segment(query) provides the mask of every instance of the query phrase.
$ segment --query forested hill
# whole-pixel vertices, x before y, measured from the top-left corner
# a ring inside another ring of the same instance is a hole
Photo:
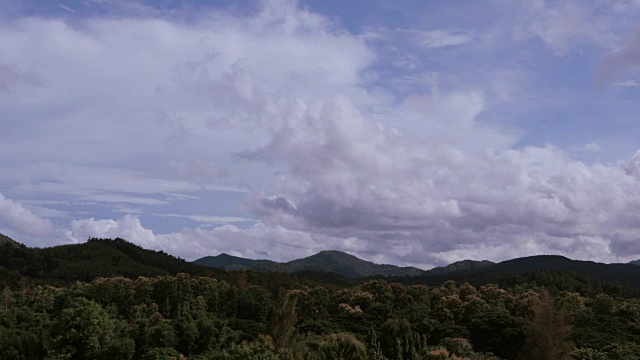
[[[0,245],[7,243],[15,246],[19,246],[20,244],[16,241],[5,235],[0,233]]]
[[[294,271],[307,270],[323,270],[337,273],[349,278],[356,278],[376,275],[389,276],[416,276],[424,273],[424,271],[413,267],[402,267],[391,265],[382,264],[377,264],[360,259],[352,255],[338,251],[323,251],[314,255],[286,263],[287,266]]]
[[[215,268],[222,268],[227,270],[250,269],[261,267],[277,266],[279,263],[269,260],[255,260],[234,256],[224,253],[216,256],[208,256],[195,260],[194,263]]]
[[[607,291],[621,294],[626,293],[631,289],[635,292],[640,291],[640,266],[631,264],[607,264],[588,261],[573,260],[562,256],[541,255],[514,259],[479,268],[470,268],[442,274],[432,273],[423,276],[411,278],[402,278],[398,277],[388,280],[409,284],[437,284],[447,280],[453,280],[459,283],[467,282],[477,286],[489,283],[495,283],[507,286],[524,283],[536,283],[541,286],[585,293],[599,293],[607,287]]]
[[[294,274],[279,277],[284,282],[296,276],[296,281],[315,281],[334,284],[343,284],[379,276],[389,277],[389,281],[395,281],[407,284],[430,284],[452,279],[459,283],[467,282],[476,285],[525,281],[545,281],[548,286],[556,275],[540,275],[540,271],[565,272],[574,275],[560,277],[565,283],[572,277],[573,284],[555,284],[559,287],[584,292],[580,289],[602,287],[600,283],[621,284],[640,291],[640,266],[631,264],[607,264],[573,260],[560,256],[537,256],[515,259],[495,264],[485,261],[461,261],[445,267],[425,271],[415,268],[375,264],[338,251],[324,251],[306,258],[291,261],[287,263],[279,263],[268,260],[250,260],[224,254],[214,257],[203,258],[194,263],[188,262],[161,251],[147,250],[122,239],[91,239],[86,243],[43,248],[29,248],[10,239],[0,242],[0,282],[17,283],[24,277],[47,282],[72,283],[76,281],[89,281],[97,277],[123,276],[134,279],[140,276],[174,275],[183,272],[194,276],[203,275],[214,275],[220,278],[234,277],[218,267],[234,270],[254,270],[248,274],[258,281],[271,282],[270,278],[278,277],[269,273],[283,273]]]
[[[480,261],[468,260],[457,261],[446,266],[433,268],[427,271],[427,274],[433,276],[444,275],[456,272],[467,271],[473,271],[489,267],[495,265],[495,263],[487,260]]]
[[[376,264],[339,251],[323,251],[309,257],[284,263],[279,263],[268,260],[254,260],[222,254],[214,257],[206,257],[195,261],[199,264],[226,269],[248,269],[260,272],[284,272],[291,273],[301,271],[308,271],[334,273],[351,279],[381,276],[388,277],[393,281],[409,284],[431,283],[436,284],[451,278],[459,283],[468,282],[477,285],[493,282],[512,281],[525,281],[528,275],[530,281],[540,281],[540,271],[564,272],[574,274],[570,276],[559,276],[565,281],[572,277],[582,285],[571,285],[575,287],[599,287],[595,283],[603,282],[613,284],[618,283],[640,291],[640,266],[629,264],[608,264],[585,261],[573,260],[560,256],[544,255],[519,258],[498,263],[487,261],[464,260],[426,271],[415,268]]]
[[[90,239],[86,243],[57,246],[48,248],[30,248],[23,245],[15,246],[8,241],[0,245],[0,279],[14,283],[23,277],[66,283],[77,281],[89,281],[97,277],[122,276],[132,278],[144,276],[174,275],[181,272],[197,275],[216,273],[215,269],[203,267],[172,256],[163,252],[144,249],[123,239]]]
[[[586,275],[600,281],[625,283],[636,289],[640,289],[640,267],[628,264],[607,264],[588,261],[573,260],[562,256],[540,255],[515,259],[502,262],[492,267],[480,270],[480,272],[494,272],[510,274],[517,274],[527,271],[542,269],[567,271]]]
[[[640,265],[640,259],[638,260],[636,260],[629,262],[629,264]]]
[[[343,252],[330,250],[331,251],[322,251],[314,255],[284,263],[279,263],[268,260],[254,260],[222,254],[214,257],[212,256],[202,258],[195,261],[195,263],[208,266],[229,269],[250,269],[255,271],[276,272],[286,272],[291,273],[305,271],[336,273],[347,278],[356,278],[369,277],[378,275],[385,276],[416,276],[428,273],[415,267],[403,267],[392,265],[382,265],[360,259],[352,255]]]
[[[140,277],[154,277],[184,273],[193,276],[210,276],[232,283],[240,281],[249,281],[255,284],[261,284],[272,290],[282,287],[289,288],[295,286],[314,286],[320,284],[327,286],[350,284],[352,282],[336,274],[311,271],[300,271],[293,274],[257,272],[227,271],[221,269],[204,266],[183,260],[161,251],[148,250],[122,239],[99,239],[93,238],[84,243],[58,246],[47,248],[30,248],[21,244],[17,246],[10,242],[0,243],[0,288],[7,286],[17,286],[26,280],[33,285],[44,284],[63,286],[73,284],[78,281],[88,282],[98,278],[123,277],[133,279]]]

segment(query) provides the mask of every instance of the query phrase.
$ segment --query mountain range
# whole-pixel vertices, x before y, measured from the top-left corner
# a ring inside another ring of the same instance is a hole
[[[373,276],[377,275],[388,276],[413,276],[424,275],[426,271],[413,267],[403,267],[392,265],[382,265],[360,259],[352,255],[338,251],[330,250],[328,251],[322,251],[314,255],[284,263],[280,263],[269,260],[253,260],[229,255],[224,253],[217,256],[212,256],[204,257],[194,261],[197,264],[213,267],[222,268],[229,270],[242,269],[247,269],[266,272],[282,272],[291,273],[303,271],[334,272],[348,278],[356,278]]]
[[[32,248],[24,246],[10,238],[0,234],[0,279],[18,279],[24,276],[31,278],[63,282],[88,281],[97,277],[123,276],[128,277],[168,275],[183,272],[196,276],[203,275],[227,276],[223,270],[251,270],[255,274],[271,272],[288,273],[335,283],[383,276],[394,282],[434,284],[450,279],[460,282],[469,282],[475,285],[499,281],[539,271],[572,273],[582,280],[625,285],[640,291],[640,261],[634,261],[628,264],[610,264],[573,260],[560,256],[540,255],[499,262],[465,260],[429,270],[422,270],[418,268],[376,264],[339,251],[322,251],[314,255],[284,263],[267,260],[254,260],[223,254],[205,257],[190,263],[161,251],[148,250],[122,239],[90,239],[85,243],[42,248]]]
[[[423,270],[413,267],[401,267],[393,265],[382,265],[369,262],[339,251],[322,251],[314,255],[284,263],[280,263],[269,260],[253,260],[224,254],[204,257],[195,261],[197,264],[229,270],[244,269],[262,272],[282,272],[291,273],[307,271],[335,273],[348,278],[357,278],[383,276],[403,281],[401,278],[411,277],[413,283],[436,282],[446,279],[453,279],[459,281],[473,281],[479,283],[489,282],[528,272],[541,270],[570,272],[599,281],[625,284],[640,290],[640,263],[640,259],[626,264],[607,264],[588,261],[573,260],[562,256],[552,255],[542,255],[519,258],[496,263],[486,260],[480,261],[468,260],[458,261],[443,267],[438,267],[428,270]]]

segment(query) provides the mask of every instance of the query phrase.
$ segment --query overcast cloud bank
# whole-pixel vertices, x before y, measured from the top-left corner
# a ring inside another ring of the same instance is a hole
[[[527,135],[540,131],[497,114],[524,114],[531,105],[522,102],[542,95],[531,89],[532,70],[524,65],[495,72],[482,84],[453,69],[441,68],[445,50],[457,54],[467,48],[480,58],[504,45],[494,45],[507,34],[513,46],[547,50],[549,57],[562,59],[584,44],[600,50],[602,60],[588,77],[611,79],[636,65],[637,42],[620,35],[611,16],[624,2],[608,9],[606,16],[595,15],[601,8],[534,6],[517,10],[519,14],[531,14],[528,25],[453,32],[437,29],[407,32],[428,58],[401,52],[400,31],[373,26],[358,34],[347,30],[337,21],[296,3],[273,1],[251,16],[213,8],[191,15],[189,20],[145,7],[127,9],[102,16],[20,16],[0,23],[0,110],[0,231],[33,247],[83,241],[90,237],[121,237],[145,247],[164,250],[188,259],[225,252],[245,257],[289,260],[327,249],[339,249],[376,262],[429,267],[467,258],[497,260],[536,254],[562,254],[574,258],[613,262],[640,258],[640,152],[628,160],[600,160],[571,152],[574,144],[526,143]],[[605,152],[591,137],[583,142],[585,152]],[[412,66],[434,60],[439,71]],[[162,229],[162,220],[191,220]]]

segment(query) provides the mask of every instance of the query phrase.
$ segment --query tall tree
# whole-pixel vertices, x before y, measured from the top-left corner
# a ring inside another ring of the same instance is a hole
[[[528,325],[527,338],[526,343],[522,351],[522,359],[529,360],[558,360],[571,359],[570,354],[574,345],[570,339],[572,327],[569,321],[569,317],[565,309],[560,307],[556,307],[553,299],[546,290],[541,293],[539,301],[533,306],[533,317]]]

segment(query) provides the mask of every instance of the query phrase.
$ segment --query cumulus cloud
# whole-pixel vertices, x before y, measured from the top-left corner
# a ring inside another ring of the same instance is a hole
[[[109,219],[101,219],[97,220],[93,218],[85,219],[73,220],[70,227],[72,235],[78,239],[85,239],[93,237],[102,238],[115,238],[119,237],[138,244],[147,248],[158,249],[156,238],[152,230],[147,229],[143,227],[138,217],[131,215],[126,215],[122,218],[117,220]]]
[[[71,221],[71,234],[78,239],[86,239],[90,237],[113,238],[120,237],[150,249],[164,250],[181,257],[191,260],[201,257],[224,252],[238,256],[253,258],[265,258],[282,261],[287,261],[297,258],[311,255],[328,247],[353,252],[358,250],[362,241],[340,237],[334,238],[323,236],[313,236],[307,233],[290,229],[280,226],[267,226],[261,223],[257,223],[247,228],[240,228],[233,225],[223,225],[212,229],[200,228],[186,228],[177,232],[162,234],[156,234],[150,229],[145,228],[137,216],[127,215],[118,219],[97,219],[91,218]]]
[[[468,257],[492,257],[499,253],[475,254],[475,243],[489,248],[508,248],[513,255],[533,254],[542,251],[603,258],[629,255],[624,244],[631,244],[638,234],[636,213],[640,208],[640,183],[616,165],[588,164],[575,160],[561,150],[551,146],[516,149],[507,148],[481,152],[463,150],[452,142],[435,142],[413,143],[401,135],[368,122],[365,116],[342,98],[335,101],[299,109],[297,114],[292,113],[283,126],[273,132],[271,143],[244,156],[248,159],[286,164],[288,171],[281,179],[278,196],[257,197],[253,203],[253,212],[268,225],[283,224],[291,229],[329,236],[346,236],[367,240],[367,248],[363,252],[384,250],[407,263],[437,263],[442,256],[466,248]],[[471,121],[466,124],[471,130],[476,125]],[[608,247],[609,255],[600,251]]]
[[[640,149],[630,160],[626,168],[626,173],[631,176],[633,176],[639,179],[640,179]]]
[[[0,215],[2,218],[3,223],[7,224],[28,235],[41,236],[51,233],[54,228],[53,224],[48,221],[38,217],[18,203],[6,198],[0,193]]]
[[[16,202],[0,196],[0,214],[4,228],[38,239],[51,232],[78,242],[89,237],[122,237],[146,247],[165,250],[188,259],[225,252],[248,257],[287,260],[327,249],[338,249],[381,262],[430,266],[467,258],[497,260],[547,252],[605,261],[638,257],[640,190],[637,154],[628,165],[579,161],[557,146],[522,146],[510,128],[487,120],[486,114],[495,103],[492,90],[457,78],[444,86],[428,84],[409,95],[386,87],[384,72],[390,65],[380,50],[389,37],[350,33],[330,20],[291,2],[268,2],[252,16],[240,17],[224,11],[203,11],[190,25],[142,7],[135,7],[136,16],[90,17],[73,24],[51,17],[20,17],[0,26],[0,37],[8,50],[0,56],[0,72],[0,105],[7,131],[0,134],[0,184],[16,198],[33,199],[63,197],[73,208],[77,202],[90,202],[130,213],[117,219],[70,210],[71,222],[44,220]],[[524,38],[538,37],[560,55],[585,39],[606,48],[614,37],[604,22],[593,22],[593,11],[570,4],[536,8],[524,29]],[[248,221],[250,216],[219,216],[177,204],[202,199],[204,193],[212,191],[247,192],[249,199],[244,208],[256,221],[246,228],[222,223]],[[470,31],[411,31],[414,46],[437,53],[471,44],[479,35]],[[186,218],[206,225],[160,233],[151,225],[141,223],[141,212]],[[403,66],[421,69],[417,56]],[[515,87],[510,83],[500,87],[505,94]],[[42,82],[25,83],[31,74]],[[442,59],[433,66],[447,67]]]
[[[0,192],[0,231],[15,237],[15,239],[30,246],[43,246],[68,242],[74,240],[67,231],[56,226],[50,221],[35,214],[26,208],[20,203],[7,198]]]

